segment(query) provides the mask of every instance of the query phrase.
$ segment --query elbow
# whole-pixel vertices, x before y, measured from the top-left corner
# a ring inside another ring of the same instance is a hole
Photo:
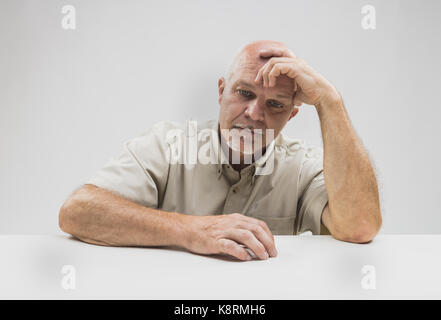
[[[59,228],[64,232],[68,233],[75,236],[76,234],[76,230],[78,230],[81,219],[81,212],[85,210],[84,201],[84,191],[85,193],[84,187],[78,190],[67,199],[60,209],[58,219]]]
[[[63,232],[68,233],[73,235],[73,224],[74,220],[73,217],[75,213],[74,208],[74,200],[70,197],[63,205],[60,209],[59,213],[58,220],[59,227]]]
[[[366,228],[362,229],[358,229],[349,234],[344,236],[341,240],[348,242],[355,243],[359,243],[359,244],[371,242],[379,231],[374,230],[376,229],[370,228]]]
[[[90,185],[85,185],[74,193],[71,197],[67,199],[60,209],[59,214],[59,227],[63,232],[67,233],[84,242],[97,245],[102,245],[107,246],[114,245],[109,242],[97,240],[95,240],[93,230],[90,229],[90,208],[94,194],[93,194],[97,187]]]
[[[358,222],[353,228],[348,228],[347,232],[342,233],[336,237],[339,241],[340,240],[353,243],[367,243],[373,240],[378,233],[381,227],[382,223],[381,215],[379,215],[372,221],[366,221]]]

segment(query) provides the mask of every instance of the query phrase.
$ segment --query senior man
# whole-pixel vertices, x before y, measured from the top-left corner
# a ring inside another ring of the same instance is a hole
[[[371,241],[378,232],[382,223],[376,177],[368,156],[350,122],[340,95],[334,86],[282,43],[274,41],[256,41],[247,45],[238,53],[226,75],[218,80],[219,119],[198,124],[194,122],[186,124],[164,121],[158,123],[141,135],[129,141],[120,156],[113,159],[80,188],[76,190],[60,209],[59,223],[62,230],[88,243],[115,246],[180,246],[191,252],[202,254],[227,254],[242,260],[251,260],[253,253],[259,260],[277,256],[273,234],[297,234],[307,231],[317,234],[330,234],[338,240],[360,243]],[[316,107],[320,123],[324,148],[323,154],[298,140],[290,139],[281,133],[287,122],[295,116],[303,103]],[[185,153],[184,161],[174,161],[178,152]]]

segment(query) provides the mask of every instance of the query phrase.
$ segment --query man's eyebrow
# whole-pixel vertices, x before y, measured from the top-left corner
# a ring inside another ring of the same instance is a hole
[[[239,85],[243,85],[249,87],[253,89],[255,89],[255,86],[253,84],[243,80],[239,80],[235,82],[234,87]]]

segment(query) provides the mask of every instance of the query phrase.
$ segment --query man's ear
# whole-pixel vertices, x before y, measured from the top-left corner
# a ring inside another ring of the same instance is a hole
[[[223,77],[219,78],[218,83],[219,102],[219,103],[221,102],[221,98],[226,84],[225,79],[226,78]]]
[[[294,107],[294,108],[291,114],[290,115],[289,119],[288,120],[288,121],[295,116],[296,116],[297,112],[298,114],[299,108],[295,106]]]

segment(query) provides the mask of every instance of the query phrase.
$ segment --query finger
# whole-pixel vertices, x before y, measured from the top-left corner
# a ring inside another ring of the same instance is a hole
[[[248,221],[257,225],[260,226],[271,239],[274,245],[275,252],[271,252],[269,253],[273,256],[276,256],[277,254],[277,250],[275,246],[275,241],[274,236],[272,232],[268,226],[266,222],[262,221],[262,220],[251,217],[246,217]],[[274,255],[271,254],[275,253],[274,254]]]
[[[258,72],[256,77],[254,81],[256,82],[254,83],[258,83],[261,79],[261,74],[263,70],[263,67],[261,67]]]
[[[268,74],[268,86],[270,87],[275,86],[277,77],[281,74],[282,69],[276,65],[275,65]]]
[[[256,237],[251,231],[244,229],[230,229],[225,232],[225,238],[232,240],[239,243],[239,244],[243,244],[247,247],[260,259],[265,260],[269,258],[269,255],[265,247]]]
[[[268,74],[268,86],[271,87],[275,85],[276,81],[276,79],[279,75],[284,74],[290,77],[290,78],[294,78],[295,76],[295,68],[291,62],[289,63],[276,63]]]
[[[266,86],[265,80],[264,73],[270,66],[269,61],[266,63],[260,68],[257,76],[255,82],[260,83],[258,82],[262,81],[264,86]]]
[[[245,222],[247,223],[243,223],[240,227],[244,229],[250,230],[263,245],[271,257],[273,257],[277,256],[277,251],[275,247],[274,237],[273,237],[272,233],[268,234],[264,227],[259,224],[254,223],[250,222]]]
[[[264,70],[263,70],[261,75],[263,79],[264,85],[265,86],[269,86],[269,74],[275,65],[281,63],[288,63],[292,64],[294,61],[293,59],[289,58],[271,58],[264,67]]]
[[[242,218],[243,216],[245,222],[247,222],[255,224],[261,226],[265,231],[272,239],[274,242],[274,237],[271,231],[265,222],[259,219],[247,216],[242,215]]]
[[[236,213],[235,213],[231,215],[233,215],[238,219],[242,221],[237,224],[239,226],[241,222],[248,223],[252,223],[257,225],[263,228],[268,235],[272,240],[274,243],[274,237],[271,231],[266,223],[262,220],[253,217],[242,215],[244,214]]]
[[[259,52],[259,56],[262,58],[277,57],[284,57],[282,56],[289,57],[295,57],[295,55],[290,49],[286,48],[266,48],[268,49],[263,49]]]
[[[262,71],[261,76],[263,81],[263,85],[265,88],[268,84],[268,74],[271,70],[273,66],[273,61],[270,60],[264,67]]]
[[[255,80],[256,83],[260,82],[263,77],[263,72],[264,72],[270,68],[271,68],[274,63],[279,62],[286,62],[291,61],[290,58],[272,58],[269,60],[260,68]],[[265,81],[264,84],[265,86]]]
[[[244,261],[248,261],[252,259],[251,255],[247,252],[247,250],[234,241],[229,239],[220,239],[219,242],[220,250],[219,250],[221,253],[230,255],[235,257],[240,260]]]

